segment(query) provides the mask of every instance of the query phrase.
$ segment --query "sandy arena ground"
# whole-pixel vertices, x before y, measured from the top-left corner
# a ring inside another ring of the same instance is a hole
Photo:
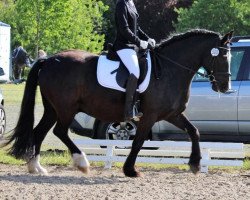
[[[50,166],[46,168],[49,172],[49,176],[32,175],[28,174],[25,166],[12,166],[0,164],[0,199],[11,200],[27,199],[30,200],[34,199],[37,200],[75,199],[106,200],[159,200],[163,199],[170,200],[199,200],[245,200],[250,199],[250,172],[237,172],[231,173],[220,170],[214,170],[207,174],[203,174],[193,175],[192,173],[175,169],[158,170],[146,169],[141,169],[144,175],[144,178],[131,178],[125,177],[120,169],[105,170],[99,167],[92,168],[90,174],[86,176],[80,172],[70,167],[62,167]]]

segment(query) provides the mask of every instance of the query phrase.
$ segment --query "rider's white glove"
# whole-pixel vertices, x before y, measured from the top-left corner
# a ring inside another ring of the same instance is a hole
[[[156,41],[154,39],[150,38],[148,40],[149,45],[150,45],[154,48],[156,44]]]
[[[143,40],[140,40],[140,47],[143,49],[147,49],[148,45],[148,42]]]

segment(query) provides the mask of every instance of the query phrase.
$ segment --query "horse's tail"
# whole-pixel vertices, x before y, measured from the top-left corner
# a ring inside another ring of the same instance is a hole
[[[36,91],[38,83],[38,77],[39,71],[42,67],[46,61],[46,60],[42,59],[44,60],[38,60],[33,66],[30,71],[27,79],[23,97],[21,107],[20,115],[16,126],[13,132],[9,137],[4,145],[5,146],[13,142],[13,144],[11,148],[9,153],[17,158],[23,158],[24,155],[28,152],[34,148],[32,148],[33,140],[33,135],[34,117],[34,113],[35,101]]]

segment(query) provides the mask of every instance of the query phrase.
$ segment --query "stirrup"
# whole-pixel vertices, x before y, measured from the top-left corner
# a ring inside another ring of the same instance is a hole
[[[143,113],[142,112],[138,112],[137,106],[135,104],[133,107],[132,113],[129,115],[125,117],[125,121],[129,121],[133,120],[136,121],[140,121],[140,119],[143,115]]]
[[[136,122],[140,121],[140,119],[143,115],[143,113],[142,112],[138,112],[140,113],[136,113],[138,114],[136,115],[125,117],[125,121],[128,122],[132,120],[136,121]]]
[[[135,121],[140,121],[140,119],[143,115],[143,113],[141,112],[139,112],[135,115],[134,115],[132,119]]]
[[[136,121],[140,121],[140,119],[143,115],[143,113],[138,111],[138,109],[139,101],[137,101],[133,107],[133,120]]]

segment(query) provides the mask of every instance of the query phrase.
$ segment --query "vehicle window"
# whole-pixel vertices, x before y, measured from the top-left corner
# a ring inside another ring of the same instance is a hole
[[[243,50],[232,49],[231,52],[231,59],[230,68],[232,76],[231,75],[231,80],[237,80],[237,77],[241,64],[245,51]]]
[[[208,81],[208,78],[205,77],[199,74],[196,74],[194,77],[193,81],[198,82]],[[198,72],[203,74],[207,74],[205,69],[202,67],[198,70]]]

